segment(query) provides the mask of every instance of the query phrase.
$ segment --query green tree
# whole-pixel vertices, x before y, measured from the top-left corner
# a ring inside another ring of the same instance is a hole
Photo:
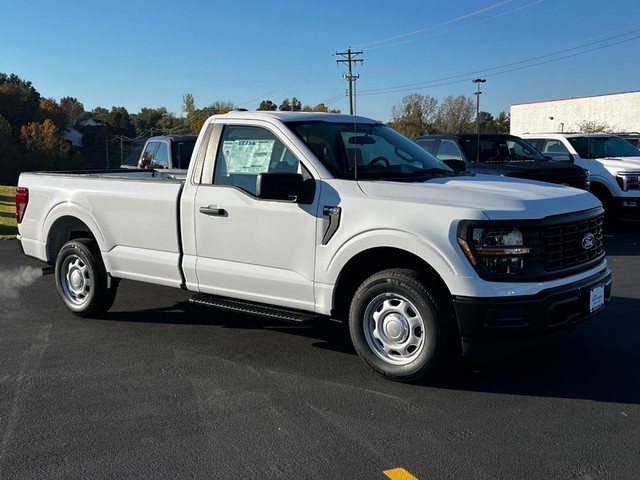
[[[302,111],[307,112],[315,112],[336,113],[340,113],[340,110],[329,109],[324,103],[321,103],[314,106],[304,105],[306,106],[302,107]]]
[[[159,120],[156,125],[160,132],[166,133],[177,134],[187,134],[191,132],[191,131],[185,118],[176,117],[173,113],[168,113]]]
[[[20,153],[12,136],[12,128],[8,121],[0,114],[0,185],[16,185],[19,171]]]
[[[270,100],[262,100],[260,104],[257,109],[259,111],[274,111],[278,109],[277,105]]]
[[[287,97],[286,99],[284,99],[279,107],[279,110],[282,111],[292,111],[292,108],[291,103]]]
[[[434,121],[436,117],[438,101],[435,98],[425,95],[414,93],[403,98],[400,105],[392,107],[392,117],[391,126],[409,138],[414,138],[421,135],[429,133],[435,133]]]
[[[496,133],[510,133],[510,116],[505,111],[501,111],[496,118],[495,122],[496,126]]]
[[[152,130],[159,131],[164,130],[158,126],[159,122],[169,115],[165,107],[161,107],[159,108],[141,108],[139,113],[131,115],[131,120],[135,128],[136,136],[144,136],[149,134]]]
[[[40,105],[40,95],[30,82],[23,80],[15,74],[7,75],[0,72],[0,113],[12,127],[12,135],[17,139],[20,131],[20,127],[36,120]]]
[[[480,133],[496,133],[496,124],[493,115],[488,112],[484,111],[480,111],[478,116],[479,120],[478,125]],[[467,130],[469,132],[475,132],[476,125],[474,121]]]
[[[290,101],[289,98],[284,99],[279,108],[280,111],[302,111],[302,103],[295,97],[293,97]]]

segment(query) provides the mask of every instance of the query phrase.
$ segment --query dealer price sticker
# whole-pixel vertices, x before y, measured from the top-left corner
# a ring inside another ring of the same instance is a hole
[[[590,291],[590,312],[593,312],[603,307],[605,302],[604,295],[604,285],[598,285],[600,286],[593,287]]]

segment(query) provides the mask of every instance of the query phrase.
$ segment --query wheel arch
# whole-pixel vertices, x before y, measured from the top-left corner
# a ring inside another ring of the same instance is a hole
[[[52,264],[55,263],[57,256],[64,245],[70,240],[81,238],[88,238],[98,241],[91,228],[83,220],[71,215],[64,215],[54,220],[48,229],[46,243],[47,261]]]
[[[434,290],[446,303],[452,307],[451,300],[451,294],[446,284],[442,278],[432,266],[420,257],[408,251],[394,247],[377,247],[360,252],[346,263],[339,274],[334,292],[332,306],[332,316],[344,321],[348,316],[349,306],[355,292],[359,285],[370,276],[381,271],[394,268],[405,268],[418,272],[428,286]]]

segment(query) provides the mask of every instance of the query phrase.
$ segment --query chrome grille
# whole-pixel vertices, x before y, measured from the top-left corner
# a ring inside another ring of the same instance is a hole
[[[549,272],[553,272],[564,269],[569,269],[589,264],[600,259],[604,256],[603,239],[603,217],[599,216],[591,219],[548,227],[543,230],[542,242],[543,262],[543,269]],[[591,233],[595,239],[594,247],[586,249],[582,244],[584,237]]]

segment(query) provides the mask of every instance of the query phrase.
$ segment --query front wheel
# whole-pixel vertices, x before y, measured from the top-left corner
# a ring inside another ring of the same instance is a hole
[[[55,271],[56,287],[67,308],[77,315],[85,317],[93,317],[102,315],[111,307],[115,299],[117,288],[117,281],[108,287],[107,274],[99,250],[95,241],[91,239],[76,239],[66,243],[59,252],[56,262]]]
[[[381,375],[394,380],[411,381],[426,377],[432,377],[441,372],[446,363],[445,359],[449,354],[449,324],[440,301],[422,282],[417,272],[401,269],[393,269],[380,272],[366,279],[357,290],[352,301],[349,316],[349,330],[354,347],[363,360]]]

